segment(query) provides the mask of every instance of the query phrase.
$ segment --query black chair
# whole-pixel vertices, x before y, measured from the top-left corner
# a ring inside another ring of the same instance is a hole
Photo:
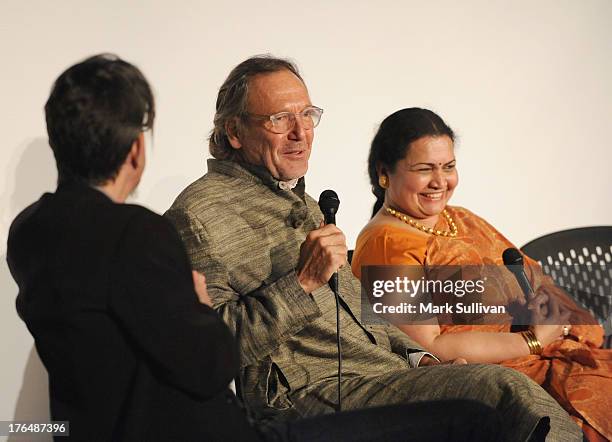
[[[607,338],[604,346],[609,348],[612,340],[612,226],[600,226],[571,229],[553,233],[541,237],[529,242],[521,248],[524,253],[540,263],[545,273],[552,277],[556,284],[563,288],[572,295],[574,299],[593,314],[604,326]]]

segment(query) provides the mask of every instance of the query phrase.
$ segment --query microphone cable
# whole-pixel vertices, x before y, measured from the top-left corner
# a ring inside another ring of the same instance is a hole
[[[340,336],[340,300],[339,295],[338,272],[336,271],[331,277],[329,281],[329,285],[335,296],[336,312],[336,330],[337,352],[338,365],[337,386],[337,403],[336,412],[342,412],[342,406],[341,385],[342,377],[342,350]],[[337,194],[332,190],[325,190],[320,195],[318,204],[324,216],[325,224],[336,224],[335,215],[339,206],[339,199]]]
[[[342,350],[340,336],[340,313],[339,290],[338,281],[339,279],[337,271],[332,277],[330,281],[330,285],[333,291],[335,296],[336,312],[336,332],[338,369],[337,380],[337,407],[336,412],[342,412],[341,384],[342,378]]]

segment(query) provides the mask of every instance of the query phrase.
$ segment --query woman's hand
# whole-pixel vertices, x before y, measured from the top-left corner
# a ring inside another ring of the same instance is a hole
[[[556,299],[545,294],[540,293],[528,303],[528,308],[531,312],[531,323],[534,324],[533,331],[543,347],[555,340],[561,338],[563,333],[563,326],[568,323],[571,312],[562,307]]]

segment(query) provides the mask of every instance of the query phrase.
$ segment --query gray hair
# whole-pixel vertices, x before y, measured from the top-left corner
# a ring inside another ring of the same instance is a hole
[[[211,155],[218,159],[235,159],[236,151],[229,142],[227,130],[227,125],[235,125],[235,130],[239,131],[241,124],[245,121],[247,114],[249,80],[259,74],[269,73],[287,70],[294,74],[303,82],[296,65],[290,60],[275,57],[269,54],[254,56],[242,62],[233,69],[224,82],[219,91],[216,103],[216,111],[214,119],[214,127],[209,136],[209,147]]]

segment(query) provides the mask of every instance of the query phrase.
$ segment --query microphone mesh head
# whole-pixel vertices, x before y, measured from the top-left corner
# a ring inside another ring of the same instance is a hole
[[[335,191],[331,190],[324,190],[320,195],[318,203],[321,211],[325,213],[326,211],[331,210],[334,214],[338,209],[340,202],[338,196]]]
[[[510,265],[519,266],[523,266],[523,257],[521,253],[515,248],[508,248],[503,252],[502,257],[503,261],[506,266],[512,266]]]

